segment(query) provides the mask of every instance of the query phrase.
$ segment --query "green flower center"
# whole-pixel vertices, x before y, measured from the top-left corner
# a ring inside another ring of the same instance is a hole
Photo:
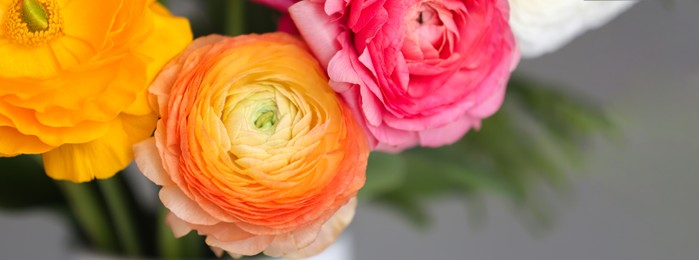
[[[265,110],[258,112],[254,121],[254,124],[256,128],[263,130],[268,129],[275,126],[278,119],[275,111],[265,109]]]
[[[26,46],[39,46],[48,42],[55,38],[63,35],[63,20],[60,13],[59,6],[54,0],[15,0],[10,6],[0,8],[6,8],[5,20],[0,29],[5,31],[5,37],[14,43]]]
[[[37,1],[33,0],[24,0],[22,4],[22,19],[26,24],[30,32],[33,32],[47,29],[49,25],[48,18],[46,12],[43,8]]]

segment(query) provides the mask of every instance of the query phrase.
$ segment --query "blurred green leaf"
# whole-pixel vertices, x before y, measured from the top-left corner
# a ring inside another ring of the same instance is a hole
[[[22,155],[17,157],[7,158],[0,158],[0,208],[18,210],[39,207],[55,207],[64,205],[64,200],[60,191],[54,182],[45,173],[37,158],[32,158],[33,155]]]
[[[369,159],[366,176],[366,183],[359,193],[360,199],[368,199],[370,200],[376,196],[399,187],[403,181],[406,168],[406,163],[403,157],[399,155],[376,152],[372,152]]]
[[[158,234],[158,242],[159,256],[163,259],[192,259],[213,258],[213,254],[209,251],[204,251],[204,239],[195,232],[191,232],[184,236],[179,238],[175,238],[174,234],[168,225],[167,225],[165,220],[169,210],[162,206],[158,215],[158,226],[157,230]]]
[[[419,228],[425,228],[429,223],[430,219],[426,209],[421,202],[421,198],[416,197],[417,193],[414,193],[406,189],[399,189],[394,192],[385,194],[377,198],[376,202],[387,206],[395,210],[403,216],[413,224]]]
[[[564,193],[568,187],[567,169],[570,165],[582,160],[588,139],[598,135],[613,137],[615,130],[612,121],[599,106],[588,101],[584,96],[563,91],[559,87],[515,76],[510,82],[506,102],[498,113],[483,121],[481,129],[472,131],[455,144],[434,149],[426,148],[417,148],[394,155],[403,158],[406,166],[403,179],[398,186],[383,186],[383,191],[377,198],[380,203],[387,204],[421,227],[429,222],[429,215],[424,206],[429,200],[455,194],[467,201],[482,203],[477,199],[488,194],[498,195],[511,202],[515,211],[527,225],[535,230],[547,227],[551,221],[551,203],[545,195],[549,191]],[[485,210],[485,205],[480,204],[470,208],[470,211]],[[469,212],[480,219],[481,212]],[[393,177],[383,176],[388,179]]]

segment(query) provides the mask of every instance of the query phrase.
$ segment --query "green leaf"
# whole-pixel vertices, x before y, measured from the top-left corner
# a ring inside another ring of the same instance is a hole
[[[158,242],[159,256],[163,259],[199,259],[211,257],[212,253],[206,254],[203,249],[204,242],[202,237],[198,236],[196,232],[192,232],[180,238],[175,238],[173,233],[168,225],[167,225],[165,220],[169,210],[163,207],[162,206],[158,218]]]
[[[378,197],[377,202],[390,207],[403,215],[408,220],[418,228],[425,228],[429,225],[430,218],[427,211],[419,200],[415,193],[411,193],[408,189],[402,189],[395,192],[386,194]]]
[[[32,155],[22,155],[17,157],[7,158],[0,158],[0,208],[18,210],[39,207],[56,207],[65,205],[64,199],[60,191],[54,182],[47,176],[37,158],[32,158]]]
[[[368,166],[366,176],[366,183],[359,193],[360,199],[371,199],[381,194],[385,193],[398,187],[401,185],[405,177],[406,165],[405,159],[399,155],[376,152],[372,152],[369,158]]]
[[[70,208],[72,216],[90,243],[96,248],[103,252],[113,253],[117,253],[117,244],[113,239],[115,236],[111,229],[110,220],[105,208],[100,199],[100,195],[93,182],[83,183],[73,183],[66,180],[57,182],[66,198]]]
[[[493,194],[500,196],[511,202],[515,211],[527,225],[535,231],[547,226],[551,221],[550,201],[544,195],[551,191],[565,193],[568,186],[567,166],[582,159],[586,141],[596,135],[611,136],[615,129],[612,122],[601,107],[588,101],[581,95],[568,93],[553,86],[538,83],[515,76],[510,83],[507,100],[498,113],[482,122],[481,130],[473,130],[456,144],[435,149],[417,148],[395,155],[402,157],[406,165],[405,175],[398,186],[385,186],[377,201],[388,204],[421,227],[427,223],[429,218],[424,206],[429,200],[457,194],[467,201],[484,195]],[[484,212],[485,205],[476,205],[471,209],[474,218],[480,218],[479,213]]]
[[[108,179],[99,180],[95,180],[99,189],[102,193],[110,217],[114,226],[114,232],[123,249],[127,256],[134,257],[138,256],[142,254],[142,243],[138,242],[142,239],[138,234],[138,229],[136,225],[136,220],[132,211],[134,209],[132,205],[129,205],[127,189],[124,187],[123,178],[121,175],[126,173],[122,172]]]

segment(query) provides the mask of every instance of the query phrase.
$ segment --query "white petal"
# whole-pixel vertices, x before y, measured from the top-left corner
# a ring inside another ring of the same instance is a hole
[[[524,57],[533,58],[558,49],[588,30],[596,28],[608,22],[625,10],[631,7],[637,1],[594,1],[572,0],[509,0],[511,9],[510,24],[518,42],[519,47]]]

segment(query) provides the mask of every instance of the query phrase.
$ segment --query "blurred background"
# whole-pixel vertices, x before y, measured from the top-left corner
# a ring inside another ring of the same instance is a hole
[[[600,138],[586,144],[584,163],[568,170],[571,177],[570,191],[561,194],[553,193],[555,204],[551,224],[545,228],[533,228],[522,221],[507,203],[496,197],[487,197],[485,215],[475,220],[463,200],[448,198],[431,201],[428,208],[433,218],[427,228],[417,228],[389,209],[373,204],[360,204],[357,216],[347,232],[355,259],[400,259],[549,260],[661,260],[682,260],[699,259],[699,179],[699,87],[699,2],[692,0],[643,1],[601,29],[587,33],[559,51],[533,60],[524,60],[518,68],[519,72],[592,97],[595,102],[608,111],[618,126],[622,136],[616,140]],[[70,230],[59,217],[40,211],[25,213],[0,212],[0,259],[71,259]]]

